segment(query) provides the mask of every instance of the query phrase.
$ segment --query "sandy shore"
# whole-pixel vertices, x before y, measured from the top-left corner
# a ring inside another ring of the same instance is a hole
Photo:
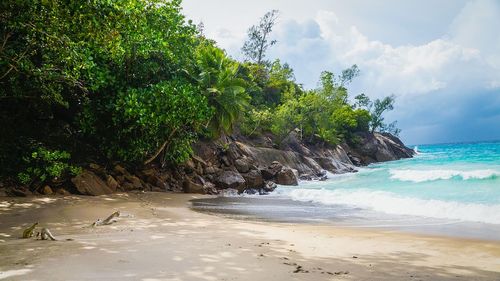
[[[366,230],[349,229],[330,226],[239,221],[195,212],[189,209],[191,199],[202,197],[182,194],[146,193],[142,194],[121,194],[99,197],[0,198],[0,280],[363,280],[500,280],[500,242],[466,240]],[[50,228],[59,241],[41,241],[33,239],[19,239],[23,229],[35,221],[39,221],[41,226]],[[121,210],[123,215],[116,224],[93,228],[88,226],[97,218],[104,218],[115,210]]]

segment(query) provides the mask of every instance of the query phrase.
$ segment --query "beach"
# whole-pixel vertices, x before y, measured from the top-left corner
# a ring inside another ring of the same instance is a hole
[[[387,231],[341,227],[330,225],[290,222],[284,223],[232,219],[227,217],[202,213],[192,210],[190,200],[210,198],[199,194],[147,193],[125,193],[94,197],[75,196],[57,197],[0,198],[0,280],[500,280],[500,241],[463,239]],[[59,241],[44,241],[33,239],[19,239],[23,230],[36,221],[49,229]],[[111,225],[90,227],[97,218],[104,218],[116,210],[122,212],[117,222]]]

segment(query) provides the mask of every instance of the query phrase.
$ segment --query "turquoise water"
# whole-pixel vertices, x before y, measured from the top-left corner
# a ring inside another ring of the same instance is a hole
[[[436,219],[457,222],[470,222],[500,225],[500,142],[484,142],[480,143],[446,144],[417,146],[418,153],[414,158],[372,165],[360,169],[359,173],[340,175],[330,175],[330,179],[324,182],[303,182],[297,187],[281,187],[277,189],[276,195],[297,201],[317,203],[321,205],[339,205],[361,210],[365,210],[369,214],[407,216],[425,219]]]

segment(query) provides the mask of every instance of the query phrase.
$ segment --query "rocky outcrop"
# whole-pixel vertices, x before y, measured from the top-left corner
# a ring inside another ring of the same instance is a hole
[[[245,180],[246,184],[246,188],[248,188],[259,189],[264,188],[265,184],[263,177],[260,171],[256,170],[253,170],[243,174],[242,175]]]
[[[81,173],[72,179],[71,180],[74,185],[76,189],[80,194],[87,195],[91,195],[93,196],[109,194],[114,192],[105,182],[94,173],[88,170],[86,170]]]
[[[276,174],[276,183],[282,185],[298,185],[298,178],[297,176],[291,168],[284,168]]]
[[[246,187],[246,182],[244,178],[238,172],[230,171],[225,171],[219,175],[216,179],[216,183],[219,188],[224,189],[235,189],[239,191],[239,192],[243,192]]]
[[[409,158],[413,156],[414,152],[413,150],[407,147],[397,138],[391,134],[383,133],[384,134],[378,133],[370,134],[369,132],[364,134],[359,134],[360,140],[359,144],[348,149],[349,153],[349,157],[354,164],[359,165],[367,165],[373,163],[391,161],[405,158]]]
[[[24,187],[5,189],[6,194],[20,196],[27,196],[34,193],[67,195],[68,191],[86,195],[101,195],[119,191],[130,191],[181,192],[207,194],[232,193],[266,194],[273,191],[279,185],[297,185],[299,180],[326,180],[328,172],[338,174],[358,171],[356,166],[366,165],[375,162],[395,160],[413,156],[413,151],[405,146],[398,138],[388,134],[360,134],[358,145],[349,145],[345,144],[334,146],[319,143],[312,145],[301,142],[299,132],[294,131],[277,146],[272,140],[272,136],[261,136],[255,140],[250,140],[240,136],[224,137],[216,141],[200,141],[194,145],[194,156],[182,165],[163,169],[150,165],[142,169],[128,169],[120,165],[105,167],[95,164],[89,164],[81,174],[71,179],[74,189],[64,183],[54,183],[55,185],[40,187],[34,191]]]

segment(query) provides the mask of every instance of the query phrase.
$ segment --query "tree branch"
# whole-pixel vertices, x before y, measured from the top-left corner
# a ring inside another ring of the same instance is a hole
[[[167,146],[170,142],[171,139],[176,132],[178,128],[174,128],[168,137],[165,141],[153,156],[148,159],[144,162],[144,165],[147,165],[156,159]]]

